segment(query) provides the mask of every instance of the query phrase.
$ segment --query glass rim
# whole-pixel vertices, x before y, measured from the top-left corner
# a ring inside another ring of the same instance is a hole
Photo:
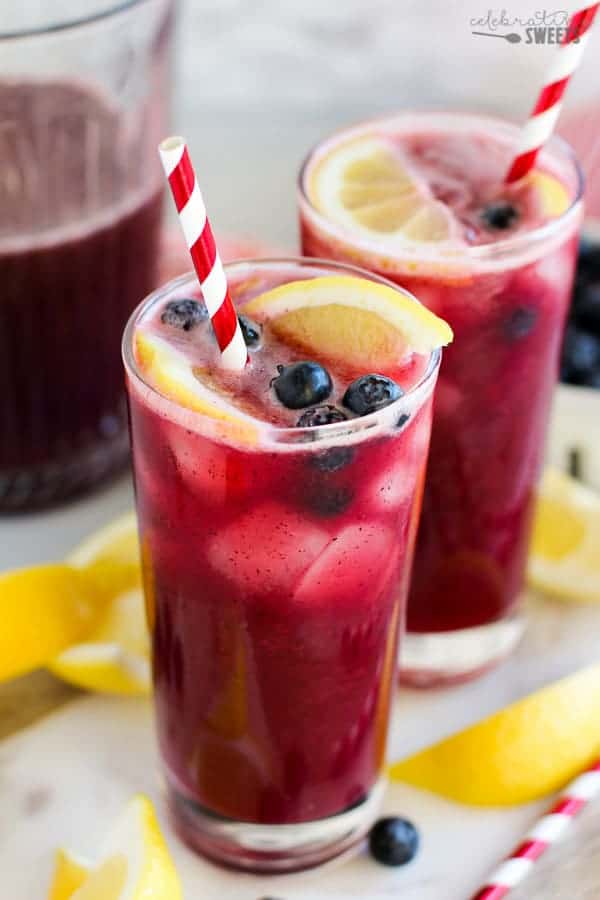
[[[399,398],[383,408],[367,415],[321,426],[281,426],[255,419],[267,439],[271,437],[276,443],[302,446],[306,447],[309,442],[328,441],[364,431],[366,438],[376,434],[377,426],[395,418],[396,413],[401,414],[409,404],[418,410],[428,395],[441,363],[442,348],[435,348],[429,355],[427,366],[417,383],[405,391]],[[197,277],[193,271],[189,271],[170,280],[147,296],[132,312],[124,329],[121,348],[123,361],[127,374],[141,384],[163,403],[182,411],[195,420],[215,423],[215,418],[185,406],[166,396],[145,378],[138,365],[133,350],[133,337],[137,323],[149,308],[168,296],[176,289],[183,287],[191,282],[198,286]],[[421,305],[419,300],[409,291],[383,277],[353,265],[318,258],[288,256],[239,259],[224,264],[225,274],[237,267],[263,268],[293,266],[334,270],[384,284],[409,297],[415,303]]]
[[[103,20],[115,17],[136,7],[144,5],[153,0],[120,0],[120,2],[115,2],[106,8],[84,15],[55,20],[49,19],[47,23],[37,26],[32,26],[14,30],[5,31],[0,28],[0,41],[16,40],[33,37],[41,37],[66,31],[70,31],[92,25]]]
[[[297,195],[301,203],[306,205],[319,224],[332,231],[335,237],[351,247],[363,250],[367,253],[373,252],[361,235],[353,235],[347,227],[328,218],[317,209],[310,198],[306,189],[305,178],[309,165],[318,149],[329,142],[336,144],[346,133],[368,131],[372,127],[416,116],[426,120],[442,119],[471,120],[514,129],[517,135],[523,127],[507,118],[484,113],[470,112],[459,110],[423,109],[408,109],[369,118],[339,128],[327,135],[312,146],[304,157],[299,170],[296,183]],[[462,246],[459,253],[444,256],[444,262],[458,263],[462,260],[487,262],[508,254],[516,254],[532,244],[553,236],[567,222],[576,215],[582,203],[585,181],[583,170],[575,152],[569,143],[559,135],[553,134],[541,149],[541,154],[556,150],[559,157],[571,164],[575,178],[575,191],[569,207],[559,216],[529,230],[488,244]],[[439,260],[439,253],[428,256],[416,253],[413,244],[397,248],[385,247],[385,255],[394,260],[413,259],[435,262]]]

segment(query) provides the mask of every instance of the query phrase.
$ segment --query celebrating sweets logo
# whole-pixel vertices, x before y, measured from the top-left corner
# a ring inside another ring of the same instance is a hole
[[[560,44],[564,42],[569,32],[570,13],[566,10],[539,10],[527,17],[515,16],[508,13],[506,9],[498,10],[489,9],[484,16],[470,18],[471,33],[478,36],[495,37],[506,41],[512,44],[522,43],[529,44]]]

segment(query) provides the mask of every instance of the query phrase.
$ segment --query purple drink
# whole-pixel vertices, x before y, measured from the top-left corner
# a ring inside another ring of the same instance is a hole
[[[0,157],[3,163],[0,184],[0,369],[3,390],[0,396],[0,512],[49,504],[86,488],[123,465],[127,461],[126,409],[119,355],[120,334],[134,306],[155,285],[161,211],[162,183],[154,148],[164,126],[171,10],[170,0],[151,0],[141,12],[134,3],[126,15],[118,8],[100,19],[57,26],[54,31],[0,36]],[[115,68],[119,54],[129,62],[118,77]],[[45,70],[58,53],[61,57],[49,76]]]

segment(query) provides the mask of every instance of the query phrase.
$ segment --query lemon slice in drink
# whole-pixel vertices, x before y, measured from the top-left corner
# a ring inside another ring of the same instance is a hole
[[[600,665],[594,665],[541,689],[478,723],[390,767],[391,778],[434,792],[461,803],[483,806],[505,806],[533,801],[559,789],[596,758],[600,750]]]
[[[273,332],[287,343],[329,360],[341,360],[363,369],[384,370],[397,364],[408,351],[425,354],[452,341],[452,332],[448,324],[405,294],[386,285],[353,276],[324,276],[308,280],[291,282],[261,294],[244,305],[244,312],[259,322],[268,322]]]
[[[545,471],[539,490],[528,567],[528,580],[533,587],[555,597],[582,602],[600,602],[600,496],[594,491],[557,469],[549,468]]]
[[[447,241],[457,234],[457,225],[449,209],[443,204],[435,199],[425,181],[417,176],[399,150],[383,137],[368,136],[355,138],[335,147],[315,164],[308,173],[306,187],[309,198],[319,212],[328,218],[387,244],[412,242],[425,243]]]
[[[153,334],[139,330],[135,338],[135,350],[137,363],[148,380],[159,392],[179,405],[223,423],[226,427],[227,433],[246,442],[254,442],[258,433],[252,418],[221,395],[217,397],[196,375],[186,356],[163,339]]]
[[[569,208],[571,200],[568,192],[565,186],[559,180],[548,173],[541,170],[534,170],[529,177],[529,181],[538,195],[541,210],[544,216],[551,218],[556,218],[564,214]]]
[[[59,851],[49,896],[49,900],[181,900],[182,894],[179,880],[163,837],[151,802],[143,796],[137,796],[130,802],[113,828],[95,864],[80,860],[65,851]]]

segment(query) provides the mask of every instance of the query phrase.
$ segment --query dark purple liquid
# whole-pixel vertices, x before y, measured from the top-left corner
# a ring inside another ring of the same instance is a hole
[[[119,118],[100,98],[74,85],[27,85],[0,85],[0,113],[7,126],[0,136],[0,157],[3,167],[0,201],[0,509],[8,510],[52,502],[96,481],[126,459],[126,416],[120,358],[120,337],[131,310],[154,285],[162,198],[159,183],[153,176],[144,190],[135,186],[134,176],[118,161]]]

